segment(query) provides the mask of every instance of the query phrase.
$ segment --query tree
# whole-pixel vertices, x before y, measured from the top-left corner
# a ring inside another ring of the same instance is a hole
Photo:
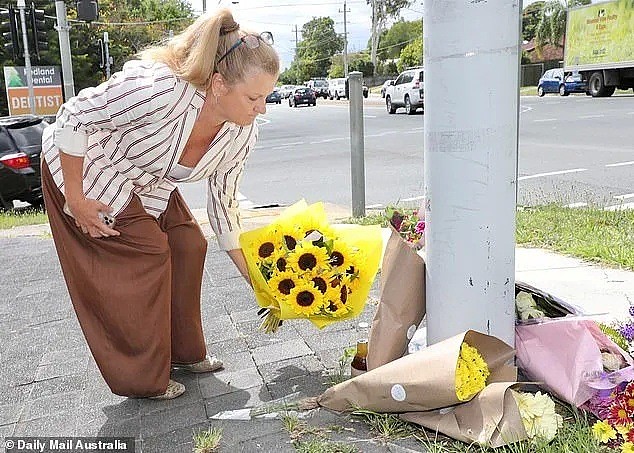
[[[396,18],[399,14],[401,9],[410,5],[412,0],[366,0],[367,4],[371,5],[372,12],[371,31],[371,60],[376,72],[377,64],[377,52],[379,39],[386,26],[387,20],[390,18]]]
[[[554,46],[563,47],[563,42],[565,35],[567,15],[567,9],[577,6],[590,4],[592,0],[569,0],[565,4],[558,0],[547,0],[543,6],[539,22],[536,27],[535,38],[536,47],[540,52],[545,44],[550,44]]]
[[[314,18],[302,26],[302,40],[298,43],[296,51],[296,57],[292,65],[296,65],[295,72],[297,76],[306,77],[304,80],[314,77],[325,77],[330,66],[332,56],[342,51],[344,44],[343,38],[335,32],[333,19],[329,17]]]
[[[377,58],[381,61],[388,59],[395,59],[399,57],[401,50],[416,39],[422,37],[422,25],[421,21],[407,21],[399,20],[393,24],[390,28],[383,32],[379,40],[379,46],[377,50]]]
[[[542,10],[545,2],[540,0],[530,4],[523,10],[522,15],[522,36],[523,40],[528,42],[535,37],[536,29],[540,21],[541,17]]]
[[[421,36],[409,44],[401,51],[399,60],[397,64],[398,70],[400,73],[407,67],[420,65],[423,57],[423,41]]]

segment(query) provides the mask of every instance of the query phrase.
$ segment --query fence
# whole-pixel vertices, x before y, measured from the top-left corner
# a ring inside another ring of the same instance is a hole
[[[563,66],[563,62],[558,60],[552,60],[539,63],[521,65],[520,76],[520,86],[536,86],[542,74],[547,70],[555,68],[559,68]]]

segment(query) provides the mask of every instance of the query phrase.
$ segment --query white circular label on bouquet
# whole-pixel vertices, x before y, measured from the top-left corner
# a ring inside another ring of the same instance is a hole
[[[399,384],[396,384],[392,386],[391,390],[391,394],[392,398],[396,401],[403,402],[406,398],[406,392],[403,386]]]
[[[410,340],[412,339],[417,329],[417,327],[416,325],[412,325],[408,328],[407,333],[407,339]]]

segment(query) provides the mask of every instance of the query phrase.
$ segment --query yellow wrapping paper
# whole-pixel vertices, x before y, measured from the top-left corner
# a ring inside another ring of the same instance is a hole
[[[261,307],[269,309],[282,320],[293,319],[309,319],[317,328],[322,328],[331,323],[352,318],[358,316],[363,309],[371,286],[378,270],[382,249],[382,238],[380,226],[340,225],[328,225],[326,214],[322,203],[316,203],[309,206],[302,200],[286,209],[268,226],[242,233],[239,240],[245,256],[257,303]],[[296,313],[291,306],[278,299],[272,291],[257,264],[252,252],[253,245],[266,230],[277,225],[306,221],[308,219],[322,225],[327,225],[341,241],[345,242],[349,247],[362,250],[364,261],[359,263],[359,278],[356,286],[349,295],[346,304],[348,311],[335,317],[329,315],[319,314],[304,315]]]
[[[317,398],[317,403],[321,406],[338,412],[355,410],[359,408],[380,412],[390,413],[424,411],[441,408],[461,403],[456,394],[455,384],[457,363],[463,341],[476,348],[488,365],[490,373],[487,383],[517,381],[517,369],[507,363],[514,357],[514,349],[495,337],[470,330],[374,369],[330,388]]]

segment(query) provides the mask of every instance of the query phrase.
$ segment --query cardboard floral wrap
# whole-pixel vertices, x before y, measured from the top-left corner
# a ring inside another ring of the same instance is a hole
[[[381,290],[380,301],[372,322],[369,339],[367,362],[368,371],[400,358],[406,353],[408,344],[422,320],[426,311],[425,298],[425,264],[423,258],[392,227],[390,237],[387,243],[381,269]]]
[[[529,379],[540,382],[542,386],[569,403],[579,406],[588,400],[595,392],[588,384],[592,377],[603,373],[602,350],[621,356],[626,363],[632,365],[632,358],[605,335],[594,321],[573,317],[545,320],[533,324],[515,325],[516,339],[517,365]]]
[[[515,399],[510,389],[518,385],[514,382],[498,382],[490,384],[475,397],[468,402],[447,408],[423,412],[413,412],[401,414],[400,418],[464,442],[478,444],[495,448],[522,440],[528,437]]]
[[[513,358],[514,350],[502,341],[494,337],[470,330],[381,366],[330,388],[317,399],[317,404],[335,411],[349,411],[359,408],[380,412],[401,412],[424,411],[450,406],[461,402],[456,395],[456,369],[461,347],[464,342],[477,349],[488,366],[490,373],[486,383],[515,381],[517,377],[516,368],[507,364]]]
[[[334,322],[355,317],[361,312],[366,302],[369,291],[378,269],[382,246],[382,234],[379,226],[342,225],[328,225],[323,203],[318,203],[308,206],[303,200],[286,209],[272,224],[240,234],[240,245],[244,253],[258,306],[269,309],[267,319],[275,320],[274,327],[267,331],[275,331],[280,320],[293,319],[307,319],[320,328]]]

